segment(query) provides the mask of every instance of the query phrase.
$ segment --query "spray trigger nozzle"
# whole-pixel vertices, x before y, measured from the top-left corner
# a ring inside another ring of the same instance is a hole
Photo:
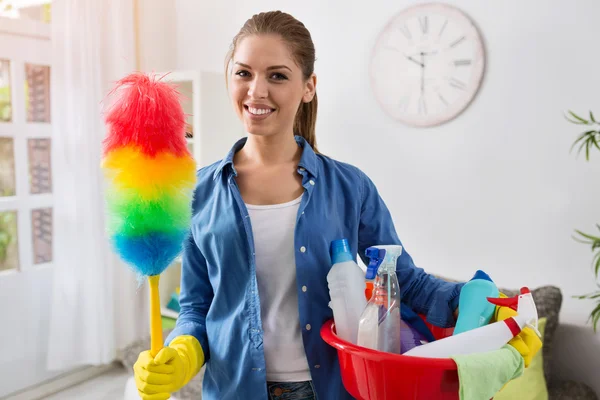
[[[518,311],[518,307],[519,299],[522,295],[530,294],[530,290],[526,287],[522,287],[519,294],[513,297],[497,298],[487,297],[487,300],[491,303],[497,306],[504,307],[508,307],[514,310],[514,311]]]
[[[515,311],[517,311],[518,301],[518,296],[510,298],[497,298],[487,297],[487,300],[491,303],[497,306],[504,307],[508,307],[514,310]]]
[[[508,307],[514,310],[526,320],[525,326],[530,327],[541,339],[541,334],[537,328],[538,322],[538,318],[537,309],[531,293],[527,287],[522,287],[519,294],[511,298],[486,298],[489,302],[497,306],[504,307]]]

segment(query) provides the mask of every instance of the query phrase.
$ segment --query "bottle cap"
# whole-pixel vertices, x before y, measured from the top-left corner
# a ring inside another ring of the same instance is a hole
[[[379,266],[383,263],[385,257],[386,251],[382,249],[375,247],[370,247],[365,250],[366,256],[370,259],[369,266],[368,264],[365,278],[369,280],[375,279],[376,275],[377,275]]]
[[[486,280],[492,282],[494,281],[489,277],[490,276],[481,270],[477,270],[475,274],[471,280],[481,279],[482,280]]]
[[[353,261],[354,259],[350,250],[350,247],[347,239],[341,239],[335,240],[331,242],[330,251],[331,258],[332,264],[334,264],[349,261]]]

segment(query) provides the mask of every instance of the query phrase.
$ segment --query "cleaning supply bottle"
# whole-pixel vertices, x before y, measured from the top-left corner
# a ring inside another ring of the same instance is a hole
[[[374,285],[373,294],[361,316],[358,328],[358,345],[380,351],[401,354],[401,338],[400,290],[396,272],[396,260],[401,255],[402,247],[397,245],[381,245],[371,247],[366,250],[366,254],[371,260],[370,265],[377,266],[377,274]]]
[[[331,300],[330,307],[333,311],[333,314],[337,336],[353,344],[357,344],[357,332],[360,317],[366,305],[366,300],[364,296],[364,284],[363,271],[356,263],[351,253],[347,239],[341,239],[332,241],[330,250],[333,264],[327,276],[328,287]]]
[[[365,252],[370,261],[367,267],[365,275],[365,297],[367,301],[371,299],[373,292],[374,283],[377,275],[378,269],[383,260],[379,258],[379,249],[373,247],[369,247]]]
[[[494,313],[495,309],[495,305],[489,302],[486,298],[496,298],[500,295],[498,289],[490,277],[483,271],[477,270],[473,278],[462,287],[460,294],[458,310],[459,309],[458,319],[453,334],[456,335],[469,330],[481,327],[488,324]]]
[[[517,315],[503,320],[428,343],[414,348],[403,355],[430,358],[445,358],[457,355],[465,355],[498,350],[516,336],[528,325],[540,338],[541,335],[537,328],[538,319],[537,308],[528,287],[522,287],[519,296],[509,299],[498,299],[491,298],[487,300],[497,305],[516,304]]]

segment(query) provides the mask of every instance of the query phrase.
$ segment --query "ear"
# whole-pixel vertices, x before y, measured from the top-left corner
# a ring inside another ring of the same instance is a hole
[[[316,91],[316,87],[317,79],[315,74],[313,73],[306,82],[305,85],[305,92],[303,96],[302,101],[305,103],[309,103],[314,98]]]

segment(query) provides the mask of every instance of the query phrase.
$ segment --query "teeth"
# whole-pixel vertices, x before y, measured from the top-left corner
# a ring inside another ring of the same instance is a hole
[[[272,110],[270,109],[260,109],[248,107],[249,112],[256,115],[261,115],[266,114],[272,112]]]

